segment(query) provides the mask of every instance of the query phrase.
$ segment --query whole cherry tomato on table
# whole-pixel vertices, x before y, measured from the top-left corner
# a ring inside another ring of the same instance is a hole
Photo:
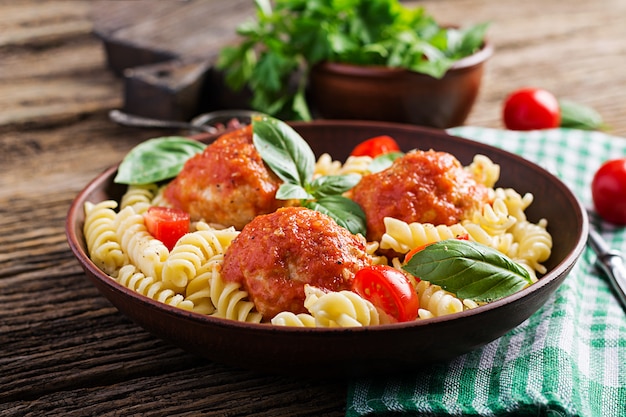
[[[155,238],[159,240],[171,251],[179,239],[185,234],[189,232],[190,222],[190,215],[182,210],[165,207],[160,207],[152,206],[144,214],[144,222],[149,233]]]
[[[377,307],[381,309],[389,316],[400,322],[416,320],[419,307],[419,300],[415,289],[407,276],[402,272],[390,266],[382,265],[373,265],[359,270],[355,275],[353,282],[353,291],[369,301]]]
[[[399,145],[397,143],[392,137],[386,135],[382,135],[365,140],[356,146],[350,154],[352,156],[369,156],[373,158],[387,153],[400,151]]]
[[[503,112],[503,120],[507,129],[514,130],[528,130],[556,128],[560,126],[561,118],[560,107],[559,102],[555,96],[547,90],[536,88],[524,88],[514,92],[507,97],[504,103]]]
[[[598,169],[593,178],[591,186],[594,205],[598,214],[607,221],[619,225],[626,225],[626,158],[621,158],[607,161]]]

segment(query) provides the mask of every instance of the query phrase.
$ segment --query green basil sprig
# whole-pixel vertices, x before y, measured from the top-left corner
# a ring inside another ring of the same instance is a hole
[[[134,147],[125,157],[119,167],[114,182],[124,184],[131,184],[136,185],[153,183],[172,178],[179,174],[187,160],[194,155],[203,151],[206,145],[198,141],[183,137],[174,136],[149,139]]]
[[[259,116],[252,119],[253,133],[253,143],[264,161],[283,182],[277,191],[276,198],[285,200],[294,199],[300,200],[303,206],[326,214],[333,218],[337,223],[353,233],[365,235],[366,231],[365,215],[359,205],[347,198],[341,195],[356,185],[361,178],[358,174],[322,176],[313,180],[314,169],[316,160],[314,153],[304,139],[292,128],[280,120],[267,116]]]
[[[469,299],[482,302],[490,302],[511,295],[532,283],[530,275],[526,269],[501,253],[494,249],[476,242],[456,239],[449,239],[432,244],[412,256],[403,269],[415,276],[439,286],[463,299]]]
[[[588,106],[569,100],[561,99],[559,102],[561,117],[560,127],[587,130],[600,130],[605,128],[602,116],[594,109]]]

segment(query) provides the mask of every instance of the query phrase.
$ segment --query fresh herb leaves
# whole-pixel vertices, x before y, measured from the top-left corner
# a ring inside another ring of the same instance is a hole
[[[403,269],[415,276],[440,286],[444,289],[455,294],[460,298],[484,302],[490,302],[512,294],[532,283],[530,276],[527,270],[496,250],[476,242],[456,239],[450,239],[431,244],[411,257]]]
[[[560,127],[587,130],[599,130],[605,128],[605,126],[601,115],[594,109],[585,105],[568,100],[562,99],[559,102],[561,117]]]
[[[349,0],[345,1],[327,0],[275,0],[273,4],[268,0],[256,0],[256,20],[241,24],[237,31],[242,39],[240,45],[222,48],[217,66],[225,71],[227,84],[238,91],[247,85],[252,93],[252,107],[284,120],[300,119],[309,121],[311,116],[304,96],[310,69],[316,64],[323,61],[341,62],[362,65],[378,65],[403,68],[440,78],[459,59],[474,53],[482,46],[488,25],[483,23],[467,28],[449,28],[440,26],[422,7],[410,8],[395,0]]]
[[[203,151],[206,145],[198,141],[183,137],[171,136],[150,139],[137,145],[128,153],[119,166],[114,182],[124,184],[132,184],[137,185],[157,182],[175,177],[182,169],[186,161],[192,156]]]
[[[276,198],[285,200],[294,199],[300,200],[301,205],[326,214],[333,218],[338,224],[346,228],[353,233],[365,235],[366,231],[365,216],[360,206],[341,194],[350,189],[360,181],[360,176],[355,174],[345,175],[322,176],[314,179],[315,155],[306,142],[295,130],[280,120],[267,116],[253,117],[253,143],[264,161],[280,179],[284,181],[277,192]]]

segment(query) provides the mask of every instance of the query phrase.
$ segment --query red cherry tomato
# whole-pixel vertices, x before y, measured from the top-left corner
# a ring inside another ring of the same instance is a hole
[[[353,283],[353,291],[371,302],[377,307],[381,309],[388,315],[399,322],[416,320],[419,307],[419,300],[416,292],[413,286],[407,277],[400,271],[392,267],[384,265],[373,265],[359,270],[356,274]]]
[[[603,164],[594,175],[591,186],[594,205],[599,215],[607,221],[619,225],[626,225],[626,158],[621,158],[608,161]]]
[[[155,238],[159,240],[171,251],[178,240],[185,234],[189,232],[190,222],[190,215],[182,210],[171,208],[154,206],[149,208],[144,215],[144,219],[148,232]]]
[[[400,151],[399,144],[390,136],[383,135],[381,136],[374,137],[364,141],[357,145],[350,154],[352,156],[369,156],[373,158],[383,154]]]
[[[556,128],[560,126],[561,118],[559,102],[553,94],[546,90],[535,88],[525,88],[516,91],[507,97],[504,103],[503,114],[504,123],[507,129],[514,130],[527,130]]]

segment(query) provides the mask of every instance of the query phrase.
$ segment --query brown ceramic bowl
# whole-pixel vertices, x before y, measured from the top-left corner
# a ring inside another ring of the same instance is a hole
[[[515,294],[487,305],[453,315],[406,323],[358,328],[289,328],[260,324],[242,323],[184,311],[146,298],[122,286],[99,270],[89,259],[82,230],[84,219],[83,206],[86,201],[96,202],[106,199],[119,200],[125,187],[112,183],[117,167],[112,167],[97,177],[77,196],[68,213],[66,228],[69,245],[91,281],[121,312],[152,333],[198,355],[234,366],[276,373],[327,376],[368,375],[379,373],[404,371],[427,362],[450,359],[479,347],[497,338],[521,323],[540,308],[566,277],[584,249],[588,229],[586,213],[577,199],[561,181],[540,167],[520,157],[474,141],[448,135],[441,131],[407,125],[373,122],[341,121],[319,121],[292,124],[310,144],[316,154],[327,151],[337,159],[345,159],[355,144],[369,137],[384,134],[393,135],[404,150],[431,148],[452,153],[464,164],[469,164],[477,152],[486,155],[503,167],[499,186],[513,187],[521,193],[532,192],[536,199],[526,212],[531,222],[546,217],[554,240],[553,254],[546,264],[549,272],[535,284]]]
[[[338,119],[374,120],[407,123],[438,128],[447,128],[462,125],[468,116],[477,96],[482,79],[484,65],[493,52],[493,48],[490,43],[486,43],[481,50],[472,55],[457,61],[449,71],[440,79],[402,69],[377,66],[364,66],[327,62],[317,65],[312,69],[310,79],[310,95],[313,107],[321,118]]]

